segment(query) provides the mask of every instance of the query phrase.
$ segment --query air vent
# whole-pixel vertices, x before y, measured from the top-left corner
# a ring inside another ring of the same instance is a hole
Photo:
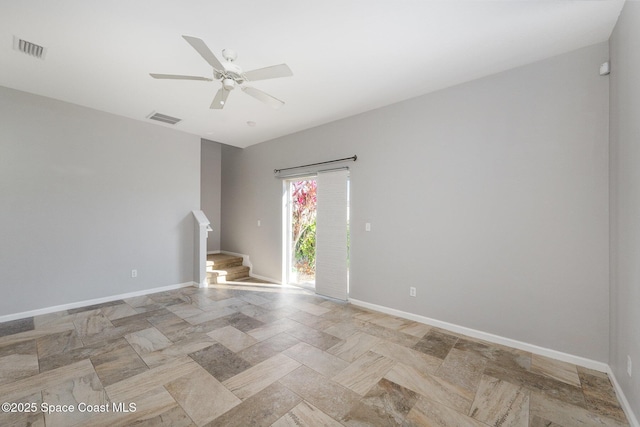
[[[158,121],[174,125],[182,120],[182,119],[177,118],[173,117],[163,114],[155,112],[152,112],[148,117],[149,119]]]
[[[44,59],[47,49],[44,47],[36,44],[14,36],[13,39],[13,48],[18,51],[39,59]]]

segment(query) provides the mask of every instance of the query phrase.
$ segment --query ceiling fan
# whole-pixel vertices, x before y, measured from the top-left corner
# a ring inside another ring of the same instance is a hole
[[[244,86],[244,83],[275,78],[293,76],[292,70],[285,64],[281,64],[244,72],[241,68],[233,62],[237,57],[236,51],[224,48],[222,55],[225,61],[221,63],[204,42],[199,38],[183,35],[182,37],[213,67],[213,78],[194,76],[150,73],[151,78],[160,79],[197,80],[207,81],[220,80],[223,86],[218,90],[210,107],[212,109],[222,109],[225,105],[230,92],[237,86],[245,93],[277,109],[284,105],[284,102],[258,89],[248,86]]]

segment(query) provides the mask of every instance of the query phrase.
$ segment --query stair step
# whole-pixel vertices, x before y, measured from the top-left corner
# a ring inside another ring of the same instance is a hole
[[[229,281],[235,281],[235,280],[249,277],[249,273],[250,269],[249,267],[240,265],[241,266],[226,267],[224,270],[207,267],[207,278],[209,278],[211,283],[225,283]]]
[[[217,270],[222,270],[226,269],[230,267],[242,266],[243,262],[243,258],[238,256],[225,254],[215,254],[207,256],[207,268],[212,267]]]

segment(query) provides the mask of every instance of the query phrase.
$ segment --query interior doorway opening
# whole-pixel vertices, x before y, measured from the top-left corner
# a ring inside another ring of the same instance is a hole
[[[316,195],[317,187],[316,177],[299,177],[285,181],[287,205],[286,214],[287,229],[286,253],[286,269],[287,283],[309,288],[315,289],[316,255],[316,237],[317,199]]]

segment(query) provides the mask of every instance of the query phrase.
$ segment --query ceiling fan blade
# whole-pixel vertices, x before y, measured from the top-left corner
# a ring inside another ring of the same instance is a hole
[[[222,109],[226,103],[227,98],[230,92],[230,91],[223,87],[219,89],[219,90],[216,94],[212,103],[210,107],[210,109]]]
[[[243,86],[242,90],[249,95],[269,105],[275,109],[278,109],[284,105],[284,102],[262,91],[252,87]]]
[[[183,35],[182,37],[208,62],[213,68],[220,71],[224,71],[224,67],[217,58],[208,47],[203,40],[194,37],[188,36]]]
[[[160,74],[150,73],[150,76],[156,79],[167,79],[190,80],[213,81],[213,79],[204,77],[196,76],[177,75],[165,74]]]
[[[251,81],[264,80],[268,79],[284,77],[293,76],[291,69],[285,64],[276,65],[267,67],[253,70],[245,72],[244,74],[247,80]]]

